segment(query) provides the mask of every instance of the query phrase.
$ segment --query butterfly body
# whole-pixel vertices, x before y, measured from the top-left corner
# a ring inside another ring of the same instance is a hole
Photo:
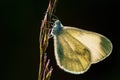
[[[100,34],[93,32],[85,30],[72,27],[63,26],[59,20],[58,19],[55,23],[54,28],[53,26],[52,32],[51,32],[54,37],[54,44],[55,56],[57,63],[58,66],[65,71],[74,74],[80,74],[86,72],[89,68],[91,64],[96,63],[104,59],[108,56],[109,56],[112,50],[112,44],[109,39],[108,39],[104,36]]]
[[[57,35],[63,30],[63,26],[59,20],[58,19],[55,23],[54,28],[53,26],[51,34],[53,35]]]

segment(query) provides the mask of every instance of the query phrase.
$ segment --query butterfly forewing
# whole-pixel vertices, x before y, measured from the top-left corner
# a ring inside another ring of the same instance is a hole
[[[91,58],[91,63],[96,63],[104,59],[105,58],[111,53],[112,49],[112,44],[109,39],[102,35],[94,32],[89,31],[76,28],[70,27],[65,26],[64,29],[65,31],[71,35],[80,42],[87,48],[88,48],[89,52],[90,50]]]

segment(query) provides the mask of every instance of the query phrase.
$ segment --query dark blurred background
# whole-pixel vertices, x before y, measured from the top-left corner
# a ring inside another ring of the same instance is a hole
[[[0,40],[5,39],[5,43],[7,43],[7,48],[2,47],[3,52],[0,53],[4,55],[3,57],[2,55],[2,66],[4,67],[2,75],[4,75],[3,80],[37,80],[39,67],[39,34],[41,22],[44,16],[44,14],[48,6],[48,4],[49,0],[10,0],[8,1],[2,1],[0,6],[1,19],[1,29],[2,35]],[[120,80],[120,44],[119,33],[119,14],[120,16],[119,9],[119,3],[111,0],[62,0],[58,0],[58,2],[55,15],[60,19],[63,25],[73,26],[76,27],[80,28],[97,32],[107,37],[112,41],[113,45],[113,51],[110,56],[103,61],[93,65],[90,68],[86,73],[78,75],[74,75],[67,73],[60,69],[59,68],[56,64],[54,53],[53,39],[51,37],[47,51],[48,52],[48,56],[51,60],[50,66],[51,65],[54,69],[51,78],[51,80]]]

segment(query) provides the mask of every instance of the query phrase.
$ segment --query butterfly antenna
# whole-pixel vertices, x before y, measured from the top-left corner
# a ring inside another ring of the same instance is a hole
[[[52,20],[55,22],[57,20],[59,20],[59,18],[55,15],[53,13],[52,18],[53,16]]]

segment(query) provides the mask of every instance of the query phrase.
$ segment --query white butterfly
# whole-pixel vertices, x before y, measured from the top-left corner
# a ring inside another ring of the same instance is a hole
[[[55,24],[52,29],[51,34],[53,35],[54,39],[54,44],[55,56],[57,63],[58,66],[65,71],[74,74],[79,74],[83,73],[87,71],[91,65],[91,64],[96,63],[103,60],[104,59],[109,56],[112,50],[112,45],[111,41],[104,36],[100,34],[93,32],[85,30],[72,27],[65,26],[64,27],[58,19],[57,21],[56,19]]]

